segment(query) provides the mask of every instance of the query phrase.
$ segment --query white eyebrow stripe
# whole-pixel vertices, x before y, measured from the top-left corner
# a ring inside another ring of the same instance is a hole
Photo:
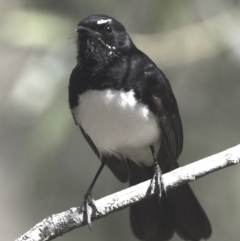
[[[97,21],[97,23],[98,25],[103,24],[104,24],[111,21],[111,19],[103,20],[105,19],[101,19]]]

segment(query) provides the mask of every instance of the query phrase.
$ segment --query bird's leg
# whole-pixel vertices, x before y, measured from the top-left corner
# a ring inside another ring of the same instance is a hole
[[[101,165],[98,170],[93,180],[84,197],[84,201],[81,207],[81,209],[86,216],[88,227],[89,225],[90,231],[91,229],[91,217],[95,215],[98,211],[97,207],[95,203],[95,201],[92,196],[92,190],[94,185],[97,180],[97,179],[101,172],[106,162],[105,159],[102,162],[101,160]]]
[[[162,172],[159,163],[158,163],[156,154],[153,146],[151,144],[150,148],[153,156],[154,162],[154,174],[150,184],[150,188],[151,192],[155,192],[154,191],[156,187],[158,195],[158,201],[160,205],[162,194],[163,189],[162,178]]]

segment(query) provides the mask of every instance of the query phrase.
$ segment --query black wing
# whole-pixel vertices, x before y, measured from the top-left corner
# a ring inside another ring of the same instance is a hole
[[[161,147],[158,154],[159,161],[164,162],[160,164],[162,164],[165,171],[169,171],[174,165],[182,151],[183,143],[183,131],[182,124],[180,116],[176,99],[173,93],[170,85],[168,80],[164,74],[151,62],[145,69],[145,74],[148,82],[149,90],[152,106],[151,105],[152,110],[159,119],[159,124],[162,134],[161,143]]]
[[[79,95],[84,92],[84,86],[81,85],[81,83],[80,79],[83,77],[82,74],[81,68],[77,65],[72,72],[71,77],[70,75],[69,92],[69,101],[70,109],[72,110],[78,105]],[[105,160],[108,167],[121,182],[125,182],[128,181],[129,175],[129,169],[128,162],[122,159],[120,159],[115,156],[106,156],[105,155],[101,156],[101,161]],[[85,139],[99,159],[100,159],[100,153],[91,139],[80,125],[78,124],[73,115],[73,119],[74,119],[76,125],[78,125]]]
[[[158,161],[165,162],[160,164],[162,165],[166,164],[167,170],[165,171],[170,170],[170,166],[175,163],[181,153],[183,145],[183,132],[182,125],[177,103],[168,80],[159,68],[143,53],[138,49],[132,54],[131,61],[131,70],[127,82],[131,84],[129,88],[134,88],[137,98],[149,107],[149,108],[159,120],[159,126],[162,132],[161,139],[161,147],[158,154],[162,156]]]

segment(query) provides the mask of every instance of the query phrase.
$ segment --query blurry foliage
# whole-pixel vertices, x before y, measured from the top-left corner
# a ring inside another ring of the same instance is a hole
[[[75,125],[68,109],[67,96],[68,78],[75,64],[75,27],[81,19],[91,14],[101,13],[111,15],[124,24],[137,46],[152,58],[169,78],[178,101],[184,128],[185,141],[183,153],[179,160],[182,165],[225,149],[239,143],[240,69],[240,6],[237,0],[192,1],[156,0],[125,0],[121,1],[111,0],[94,1],[90,0],[36,0],[1,1],[0,21],[0,136],[0,188],[2,195],[0,203],[1,207],[0,240],[13,240],[26,231],[36,223],[47,216],[81,204],[85,193],[100,163],[86,143]],[[210,240],[214,241],[239,240],[240,232],[238,226],[240,215],[239,201],[240,197],[237,187],[239,183],[239,167],[237,166],[210,175],[193,183],[194,191],[208,214],[213,226],[213,235]],[[128,210],[123,210],[93,223],[94,233],[85,227],[65,235],[58,240],[136,240],[131,233]],[[126,187],[115,179],[106,167],[94,190],[94,197],[98,198]],[[175,241],[180,239],[174,236]]]

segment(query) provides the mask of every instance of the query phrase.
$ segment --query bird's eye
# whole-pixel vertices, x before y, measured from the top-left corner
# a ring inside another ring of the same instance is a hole
[[[105,25],[104,28],[105,32],[109,34],[110,34],[114,31],[113,30],[110,25]]]

